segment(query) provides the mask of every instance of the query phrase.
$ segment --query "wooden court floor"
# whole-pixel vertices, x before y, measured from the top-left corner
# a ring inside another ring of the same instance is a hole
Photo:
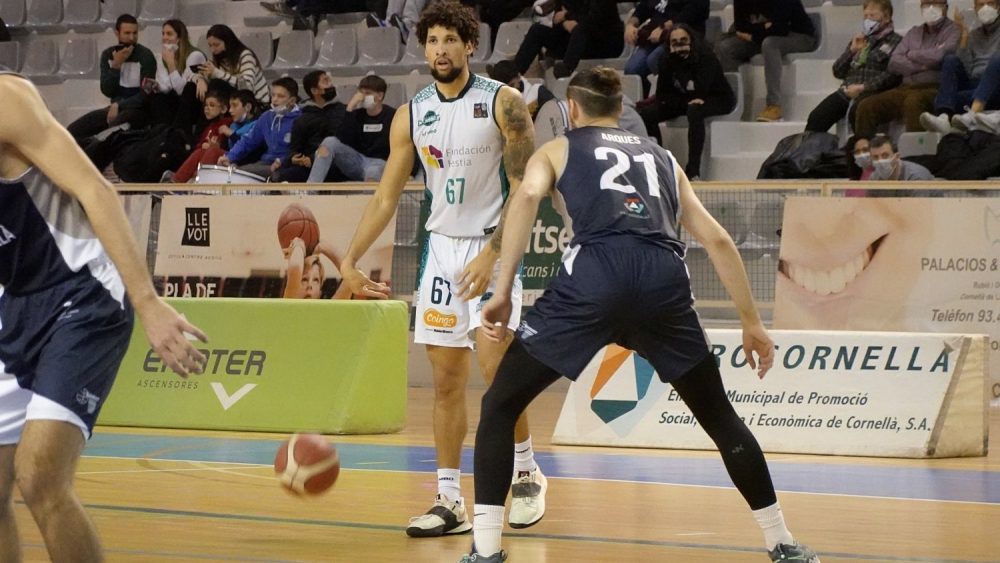
[[[407,430],[394,436],[331,437],[339,446],[344,467],[338,484],[326,496],[304,500],[288,496],[277,486],[270,464],[282,436],[273,434],[167,431],[99,427],[79,467],[77,486],[100,531],[110,562],[195,561],[288,562],[311,561],[362,562],[456,562],[471,543],[471,535],[415,540],[402,533],[408,518],[427,510],[436,490],[430,423],[430,389],[412,388],[410,394]],[[561,391],[543,394],[529,410],[540,461],[550,478],[547,517],[536,526],[520,532],[506,531],[505,544],[513,562],[538,563],[613,561],[679,561],[766,562],[757,527],[738,493],[731,487],[716,453],[551,446],[549,439],[563,398]],[[937,562],[1000,561],[1000,455],[995,447],[988,457],[940,460],[909,460],[782,455],[768,455],[784,512],[793,532],[820,552],[823,561],[904,561]],[[20,498],[15,507],[27,561],[48,561],[41,539]],[[478,390],[469,395],[471,420],[477,420]],[[991,420],[994,437],[1000,429],[1000,415],[995,409]],[[471,502],[472,482],[466,475],[462,489]]]

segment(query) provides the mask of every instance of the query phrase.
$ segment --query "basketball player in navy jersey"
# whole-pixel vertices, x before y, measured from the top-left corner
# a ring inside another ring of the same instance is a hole
[[[0,324],[0,562],[13,563],[22,560],[11,497],[15,482],[42,534],[52,562],[95,562],[104,560],[98,537],[72,486],[76,465],[130,341],[134,306],[154,351],[180,376],[201,372],[205,359],[187,340],[186,333],[205,341],[205,335],[157,297],[117,195],[52,115],[31,83],[0,68]]]
[[[462,558],[463,563],[503,562],[507,556],[500,548],[506,477],[510,473],[514,420],[537,395],[562,375],[574,380],[602,347],[613,342],[631,349],[651,362],[662,380],[669,381],[719,448],[730,476],[764,531],[766,547],[773,561],[819,562],[813,551],[795,541],[785,525],[761,448],[726,397],[719,371],[694,308],[679,230],[682,226],[702,243],[739,311],[748,363],[763,377],[773,363],[774,346],[758,315],[739,253],[728,234],[703,207],[671,154],[646,138],[636,136],[618,128],[622,97],[620,80],[614,70],[600,67],[579,72],[570,82],[567,93],[573,130],[543,146],[530,160],[522,184],[510,203],[496,291],[482,311],[484,333],[498,339],[511,313],[510,288],[525,248],[540,200],[550,194],[574,234],[558,274],[518,330],[483,401],[475,451],[474,551]]]

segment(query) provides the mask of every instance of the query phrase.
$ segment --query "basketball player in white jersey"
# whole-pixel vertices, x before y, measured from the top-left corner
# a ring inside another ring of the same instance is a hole
[[[436,80],[395,113],[390,132],[391,151],[382,180],[364,213],[340,271],[355,294],[386,299],[390,288],[367,278],[354,265],[391,220],[417,153],[423,168],[431,211],[426,227],[430,234],[421,266],[416,303],[415,342],[426,344],[435,382],[434,431],[438,469],[438,494],[430,512],[412,519],[406,533],[416,538],[468,532],[471,528],[460,489],[460,463],[462,443],[467,431],[465,395],[472,349],[476,349],[480,370],[489,383],[519,321],[520,281],[516,282],[516,305],[503,340],[496,342],[481,338],[479,309],[490,296],[503,233],[502,212],[507,195],[518,187],[533,146],[534,133],[530,116],[517,90],[471,73],[467,61],[477,46],[479,24],[470,10],[453,0],[443,0],[429,5],[417,25],[417,36]],[[547,482],[534,461],[526,418],[522,417],[517,423],[510,526],[526,527],[536,523],[544,516]]]
[[[101,562],[103,558],[98,536],[72,487],[77,462],[115,377],[130,338],[134,310],[138,314],[154,351],[178,374],[200,373],[206,359],[186,339],[185,332],[204,341],[205,335],[157,297],[117,195],[69,135],[50,114],[36,89],[26,80],[0,67],[0,324],[0,563],[17,563],[21,558],[12,494],[15,481],[42,534],[52,562]]]

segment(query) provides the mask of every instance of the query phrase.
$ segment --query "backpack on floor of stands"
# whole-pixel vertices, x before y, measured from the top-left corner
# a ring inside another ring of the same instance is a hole
[[[785,137],[779,141],[771,155],[764,161],[756,178],[760,179],[821,178],[847,178],[847,162],[846,155],[838,146],[838,136],[824,132],[812,132],[806,131]]]
[[[192,142],[182,129],[165,125],[158,125],[146,130],[142,137],[122,147],[114,158],[114,170],[122,181],[132,183],[158,183],[165,170],[176,170],[192,151]]]

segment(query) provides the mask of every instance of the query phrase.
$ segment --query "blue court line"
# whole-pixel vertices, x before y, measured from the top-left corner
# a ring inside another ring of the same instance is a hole
[[[401,530],[399,526],[325,520],[275,517],[268,516],[177,510],[143,507],[96,504],[84,504],[88,510],[97,510],[192,518],[201,518],[263,523],[308,525],[335,528],[362,529],[400,534]],[[696,549],[740,553],[761,553],[761,548],[740,546],[659,540],[649,540],[517,532],[507,532],[508,537],[562,541],[644,546],[681,549]],[[947,559],[874,555],[838,552],[822,552],[824,557],[838,558],[869,561],[874,560],[915,562],[916,563],[978,563],[973,560]],[[292,563],[276,560],[238,558],[242,561],[284,563]],[[154,552],[118,550],[115,552],[158,555],[162,552]],[[193,558],[206,559],[215,558],[228,559],[203,554]]]
[[[919,467],[881,466],[776,461],[769,464],[774,483],[779,491],[917,500],[948,501],[1000,504],[1000,472]],[[562,452],[536,452],[536,458],[548,477],[733,488],[720,458],[658,457],[611,453],[576,453]],[[270,465],[281,439],[240,439],[200,436],[166,436],[104,433],[95,435],[88,445],[84,455],[98,457],[146,458],[164,460],[238,463]],[[337,445],[343,469],[400,471],[433,473],[436,469],[434,448],[421,446],[394,446],[345,443]],[[467,471],[472,469],[472,449],[464,448],[462,465]]]

